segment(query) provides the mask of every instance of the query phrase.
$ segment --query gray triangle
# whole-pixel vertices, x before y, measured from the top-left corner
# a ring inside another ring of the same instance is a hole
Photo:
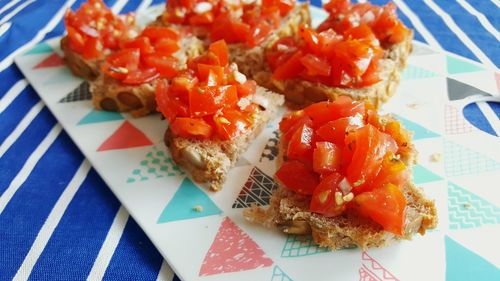
[[[89,88],[89,84],[86,80],[77,87],[60,100],[59,103],[65,103],[81,101],[86,100],[90,100],[92,96],[91,95]]]
[[[414,55],[419,56],[433,54],[437,52],[435,51],[429,47],[419,44],[413,44],[412,49],[412,55]]]
[[[466,98],[470,96],[480,95],[483,96],[491,96],[491,94],[485,92],[472,86],[456,80],[449,78],[447,78],[447,85],[448,97],[450,101],[459,100]]]

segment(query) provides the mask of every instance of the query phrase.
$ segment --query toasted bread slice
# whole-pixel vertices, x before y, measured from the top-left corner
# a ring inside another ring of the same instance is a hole
[[[95,81],[90,82],[90,89],[94,106],[98,109],[103,110],[125,112],[130,112],[134,117],[138,117],[146,115],[156,111],[155,91],[156,81],[142,84],[137,86],[131,85],[126,85],[111,77],[105,75],[100,75]],[[193,36],[185,37],[180,41],[181,47],[179,51],[174,54],[179,60],[179,65],[186,65],[188,58],[197,56],[202,53],[204,49],[202,41]]]
[[[226,178],[230,168],[233,167],[240,157],[246,150],[251,142],[263,129],[270,120],[275,117],[279,106],[283,104],[284,100],[282,96],[271,92],[261,87],[257,87],[255,95],[267,101],[267,106],[260,108],[259,112],[255,114],[255,121],[253,127],[248,130],[248,132],[234,139],[227,141],[205,140],[197,140],[184,138],[175,136],[169,128],[166,132],[164,138],[165,143],[169,148],[175,162],[185,170],[189,172],[195,181],[209,184],[210,189],[214,191],[220,190]]]
[[[60,44],[61,49],[64,54],[64,59],[66,64],[74,75],[82,78],[86,80],[91,81],[95,80],[99,76],[100,70],[100,65],[103,61],[103,57],[99,58],[87,60],[85,59],[79,54],[73,51],[69,47],[69,40],[67,36],[66,36],[61,39]]]

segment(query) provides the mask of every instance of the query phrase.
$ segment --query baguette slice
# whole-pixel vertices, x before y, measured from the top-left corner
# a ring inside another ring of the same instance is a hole
[[[102,57],[94,59],[86,60],[79,54],[73,51],[69,47],[69,39],[67,35],[61,39],[60,44],[61,49],[64,54],[64,59],[66,64],[73,74],[86,80],[91,81],[95,80],[99,76],[100,70],[100,66],[103,60]]]
[[[156,80],[149,83],[145,83],[140,85],[126,85],[115,79],[106,75],[101,75],[95,81],[90,82],[90,90],[92,94],[93,105],[99,110],[103,110],[123,112],[130,112],[135,117],[144,116],[156,111],[155,91],[156,85]],[[197,56],[202,53],[204,49],[202,41],[193,36],[185,37],[180,41],[181,49],[174,54],[178,58],[180,64],[185,66],[188,58]]]
[[[275,117],[279,107],[284,101],[282,96],[271,92],[261,87],[257,87],[255,95],[260,99],[267,100],[267,107],[262,106],[259,112],[254,115],[256,119],[254,125],[247,133],[229,141],[199,140],[189,139],[175,136],[169,128],[164,135],[164,140],[166,145],[169,149],[175,162],[185,170],[189,172],[195,181],[209,184],[210,189],[214,191],[220,190],[226,178],[230,168],[233,167],[240,157],[246,150],[251,142],[265,127],[268,122]]]

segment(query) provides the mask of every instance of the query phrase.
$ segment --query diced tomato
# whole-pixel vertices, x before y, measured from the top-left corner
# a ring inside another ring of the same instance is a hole
[[[380,129],[384,132],[390,135],[395,139],[399,146],[407,146],[410,141],[411,141],[412,135],[410,132],[403,128],[400,122],[395,119],[391,117],[386,117],[386,121],[384,126]]]
[[[290,141],[293,136],[297,130],[305,125],[309,126],[307,127],[312,127],[312,121],[310,117],[306,115],[302,115],[304,116],[301,116],[292,124],[291,125],[286,132],[282,130],[283,134],[283,140],[286,142]],[[280,127],[282,127],[281,125],[280,123]]]
[[[405,210],[406,206],[406,200],[403,194],[399,188],[392,184],[385,184],[387,185],[377,187],[371,191],[357,195],[354,199],[359,213],[370,218],[382,226],[386,230],[400,236],[404,235]]]
[[[102,43],[96,38],[88,38],[85,43],[84,49],[82,53],[82,56],[86,59],[91,59],[99,57],[102,53],[103,49],[102,48]]]
[[[173,133],[177,136],[187,138],[193,138],[206,139],[210,138],[213,132],[213,128],[207,122],[200,118],[194,118],[178,117],[171,123],[170,127]]]
[[[220,62],[218,56],[213,52],[210,51],[193,59],[189,59],[187,63],[188,68],[197,71],[198,69],[198,64],[204,64],[216,66],[220,66]]]
[[[189,19],[189,23],[193,25],[207,25],[211,24],[214,20],[214,14],[210,11],[200,14],[193,14]]]
[[[377,44],[377,39],[372,31],[372,29],[366,24],[361,24],[348,30],[344,33],[344,37],[352,39],[356,39],[365,40],[370,43],[373,44]]]
[[[410,171],[404,163],[397,157],[392,153],[388,152],[384,157],[380,171],[377,176],[370,184],[371,188],[375,188],[383,185],[389,183],[393,184],[397,186],[404,186],[409,180],[411,176]]]
[[[155,79],[159,77],[160,75],[156,69],[154,68],[148,68],[144,69],[138,69],[134,71],[128,73],[124,80],[121,81],[125,84],[133,85],[137,85],[150,82]]]
[[[285,114],[279,124],[279,128],[282,134],[283,134],[287,133],[290,128],[302,117],[305,116],[305,112],[302,110],[298,110],[296,111],[292,111]],[[307,115],[306,117],[310,119]]]
[[[302,161],[302,162],[307,164],[311,162],[313,154],[313,130],[311,126],[306,123],[297,129],[290,140],[287,150],[287,158],[290,159]]]
[[[221,114],[217,114],[213,117],[218,135],[220,136],[222,140],[229,140],[240,135],[245,132],[249,128],[249,124],[243,113],[237,110],[233,109],[226,109]]]
[[[131,49],[132,48],[137,48],[140,50],[140,54],[142,55],[149,54],[153,53],[155,50],[151,44],[150,40],[148,37],[140,36],[136,38],[131,40],[124,43],[122,47],[125,48]]]
[[[117,79],[121,80],[125,79],[128,73],[132,72],[138,69],[140,61],[140,49],[123,49],[112,54],[107,57],[105,62],[102,68],[104,72],[108,75]]]
[[[175,40],[175,41],[179,40],[179,36],[178,32],[172,29],[167,27],[153,26],[148,26],[142,31],[141,35],[149,38],[153,44],[156,44],[156,41],[160,39],[168,39]]]
[[[333,102],[328,101],[320,102],[311,105],[305,108],[304,110],[308,116],[310,116],[313,121],[315,127],[319,127],[329,121],[344,117],[351,117],[360,114],[361,118],[364,118],[365,112],[365,108],[363,102],[353,101],[349,96],[340,96]]]
[[[335,14],[337,14],[345,12],[349,7],[351,5],[350,0],[331,0],[329,1],[323,5],[323,8],[330,13]]]
[[[187,117],[189,112],[188,105],[179,98],[171,88],[172,86],[168,86],[168,81],[162,79],[158,81],[156,89],[155,94],[158,110],[166,117],[169,122],[173,122],[174,119],[178,116],[183,117]]]
[[[157,40],[156,39],[155,50],[158,54],[159,53],[164,56],[171,55],[178,51],[180,48],[178,41],[170,38],[162,38]]]
[[[267,22],[263,21],[259,21],[256,25],[250,28],[250,32],[248,33],[247,42],[250,48],[256,46],[264,41],[271,32],[272,28]]]
[[[145,65],[156,69],[159,73],[161,77],[167,78],[171,78],[178,74],[178,61],[175,57],[169,56],[164,56],[157,54],[151,54],[144,57],[144,61]]]
[[[299,33],[301,37],[305,42],[309,49],[313,51],[319,51],[320,45],[320,41],[319,36],[314,30],[309,27],[305,25],[301,25],[299,28]]]
[[[342,178],[342,176],[338,173],[334,172],[322,179],[313,192],[310,204],[310,211],[321,214],[327,217],[333,217],[341,214],[345,210],[346,204],[337,205],[335,198],[335,192],[341,192],[338,186]]]
[[[209,51],[213,52],[218,58],[221,66],[225,66],[228,62],[228,48],[226,42],[223,40],[219,40],[209,45]]]
[[[313,194],[314,190],[319,183],[319,179],[318,175],[301,162],[291,160],[293,161],[286,161],[278,170],[275,175],[278,180],[287,188],[296,192],[303,195],[309,195]]]
[[[76,51],[76,52],[80,53],[84,50],[85,42],[85,41],[82,35],[77,32],[73,27],[69,26],[67,26],[68,37],[69,39],[69,44],[71,49]]]
[[[326,59],[310,54],[307,54],[301,58],[300,59],[301,62],[306,69],[307,71],[307,75],[316,76],[330,76],[331,72],[331,66]]]
[[[290,36],[286,37],[283,37],[276,41],[272,48],[266,52],[266,60],[272,70],[276,69],[280,65],[287,61],[298,49],[297,43],[295,41],[294,37]]]
[[[236,84],[238,96],[240,98],[248,96],[253,94],[256,92],[257,84],[254,80],[250,80],[248,79],[242,84]]]
[[[216,79],[216,84],[219,85],[224,84],[225,81],[224,68],[220,66],[211,65],[207,64],[199,63],[197,65],[198,74],[198,78],[203,82],[208,80],[210,70],[214,74],[213,78]]]
[[[226,106],[230,106],[235,104],[238,100],[236,87],[231,85],[227,85],[229,86],[197,87],[193,88],[190,92],[189,97],[190,111],[192,116],[197,116],[197,117],[214,114],[220,109]]]
[[[336,120],[330,121],[316,130],[316,133],[320,136],[322,140],[332,142],[339,146],[344,146],[345,142],[346,133],[349,127],[352,131],[352,129],[356,129],[364,125],[363,119],[358,116],[356,117],[346,117],[340,118]]]
[[[275,69],[273,73],[272,78],[278,80],[282,80],[294,78],[300,74],[304,68],[300,59],[301,59],[303,55],[302,51],[298,51],[292,55],[287,61],[280,65]]]
[[[250,25],[234,19],[227,13],[223,13],[216,18],[211,28],[210,34],[210,38],[213,42],[222,39],[224,39],[228,43],[232,43],[245,42],[250,32]]]
[[[363,190],[363,186],[369,184],[377,175],[381,168],[383,157],[389,152],[396,153],[398,148],[397,144],[391,136],[379,131],[372,125],[369,124],[356,130],[355,135],[355,144],[356,144],[351,162],[347,168],[347,173],[346,177],[353,187],[353,191],[356,195],[359,190]]]
[[[183,101],[187,104],[188,102],[189,104],[189,93],[198,83],[198,78],[188,72],[184,72],[179,75],[173,78],[171,82],[170,89]]]
[[[313,152],[313,169],[316,173],[321,174],[325,174],[333,172],[339,170],[341,162],[341,151],[339,147],[333,143],[329,142],[316,142],[316,147]]]

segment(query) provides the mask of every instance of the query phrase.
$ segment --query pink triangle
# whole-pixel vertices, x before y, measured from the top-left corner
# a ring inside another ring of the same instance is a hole
[[[35,66],[33,69],[45,68],[50,67],[55,67],[64,65],[64,61],[57,53],[53,53]]]
[[[362,281],[378,281],[376,277],[372,276],[371,272],[363,267],[362,265],[359,270],[359,280]]]
[[[362,269],[366,271],[371,273],[371,275],[375,275],[377,278],[377,280],[384,280],[382,281],[390,280],[395,281],[400,280],[397,278],[390,272],[380,264],[380,263],[370,256],[369,256],[367,252],[363,251],[362,254]],[[361,277],[361,268],[360,270],[360,279]],[[362,280],[366,280],[368,279],[364,279]]]
[[[497,86],[497,89],[500,94],[500,73],[496,72],[495,73],[495,78]]]
[[[104,151],[109,150],[122,149],[152,145],[153,143],[149,140],[145,134],[134,126],[128,121],[125,121],[108,139],[101,144],[97,151]]]
[[[211,246],[206,255],[201,267],[199,275],[204,276],[232,272],[242,271],[271,266],[273,262],[270,258],[266,257],[263,251],[249,236],[227,217],[226,217],[222,223]]]

